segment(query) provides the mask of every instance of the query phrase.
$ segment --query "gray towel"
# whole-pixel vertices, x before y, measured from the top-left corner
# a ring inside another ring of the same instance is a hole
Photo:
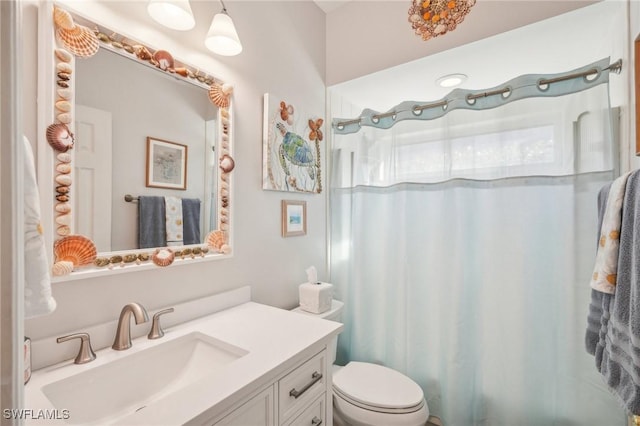
[[[185,245],[201,243],[200,236],[200,206],[201,202],[200,199],[194,198],[182,198],[183,231],[183,242]]]
[[[600,332],[603,320],[609,320],[608,307],[606,315],[604,315],[604,310],[608,305],[612,295],[603,293],[592,289],[587,322],[587,327],[585,339],[586,347],[587,352],[592,355],[596,355],[596,348],[600,339]],[[596,234],[596,248],[599,244],[602,224],[608,198],[611,182],[600,190],[597,200],[598,216],[598,224]],[[601,359],[597,361],[598,371]]]
[[[139,196],[138,203],[138,244],[139,248],[147,248],[162,247],[166,246],[165,209],[164,197],[150,196]]]
[[[622,219],[616,291],[614,295],[602,294],[592,294],[589,316],[589,329],[592,329],[591,317],[600,314],[598,341],[595,349],[596,365],[610,389],[629,414],[640,415],[640,192],[640,174],[637,170],[628,177],[622,211]],[[587,334],[588,351],[594,337]]]

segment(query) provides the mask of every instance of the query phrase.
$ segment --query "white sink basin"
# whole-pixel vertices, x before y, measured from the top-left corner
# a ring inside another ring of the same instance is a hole
[[[123,351],[122,358],[49,384],[43,387],[42,391],[56,409],[69,411],[73,415],[66,421],[73,424],[102,423],[110,422],[144,409],[146,405],[183,388],[216,371],[220,370],[235,360],[247,354],[247,351],[198,332],[188,334],[130,355]]]

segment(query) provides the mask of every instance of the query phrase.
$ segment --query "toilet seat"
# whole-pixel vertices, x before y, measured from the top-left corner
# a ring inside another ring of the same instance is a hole
[[[413,413],[420,410],[425,404],[423,390],[409,378],[398,372],[387,367],[375,364],[359,362],[351,362],[333,373],[333,388],[335,396],[351,404],[366,410],[382,413],[395,414]]]

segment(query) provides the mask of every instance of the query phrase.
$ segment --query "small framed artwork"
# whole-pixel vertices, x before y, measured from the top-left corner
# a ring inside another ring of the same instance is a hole
[[[302,201],[282,200],[282,236],[285,237],[305,235],[307,231],[306,208],[306,201]]]
[[[156,138],[151,137],[147,137],[146,174],[146,186],[171,189],[186,190],[187,174],[187,155],[188,147],[185,145]]]

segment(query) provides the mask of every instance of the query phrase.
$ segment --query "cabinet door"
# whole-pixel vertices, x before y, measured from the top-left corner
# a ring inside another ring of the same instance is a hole
[[[317,426],[326,425],[325,416],[326,411],[325,408],[326,398],[324,393],[317,399],[299,415],[284,425],[287,426]]]
[[[219,421],[214,426],[273,426],[275,422],[274,419],[274,394],[273,385],[252,398]]]

